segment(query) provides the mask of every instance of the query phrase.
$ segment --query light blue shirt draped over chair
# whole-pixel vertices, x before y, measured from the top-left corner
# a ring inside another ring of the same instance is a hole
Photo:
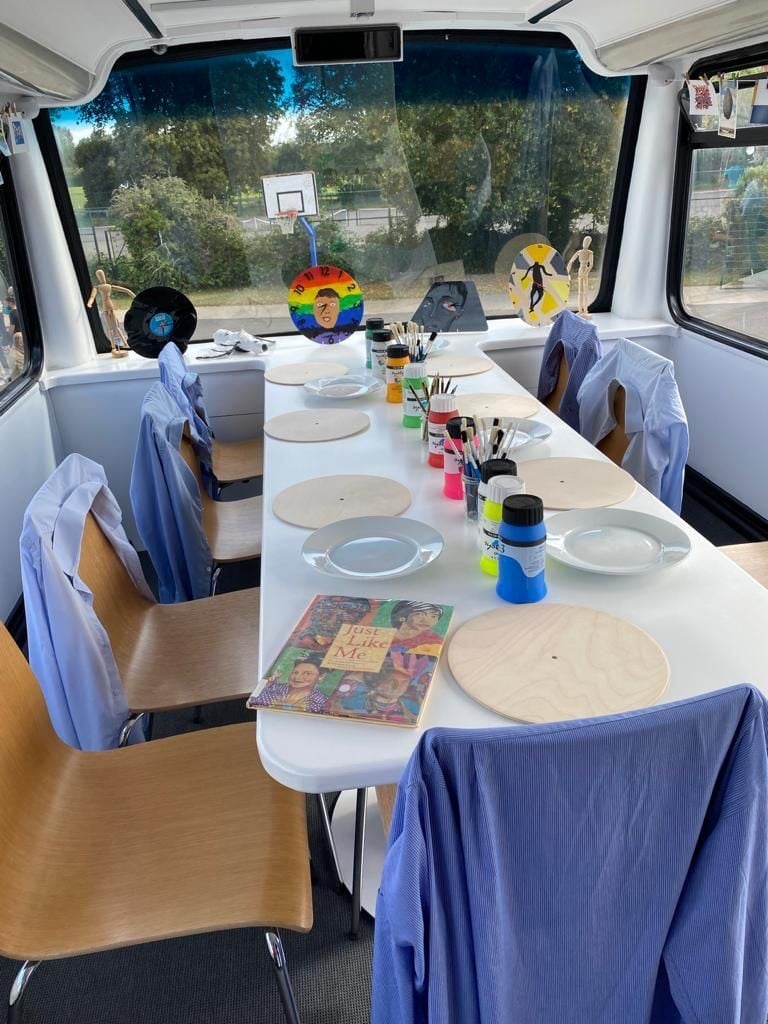
[[[191,438],[200,462],[204,482],[208,492],[214,497],[215,487],[212,463],[213,434],[208,424],[208,418],[204,401],[202,385],[199,374],[189,368],[180,349],[172,342],[165,345],[158,356],[160,379],[188,421]]]
[[[602,347],[595,325],[569,310],[565,310],[557,316],[552,326],[544,348],[536,397],[542,402],[552,393],[557,383],[561,359],[565,358],[569,373],[568,382],[562,397],[558,414],[560,418],[575,430],[579,431],[579,418],[578,391],[588,372],[602,356]]]
[[[212,559],[202,522],[202,508],[198,482],[179,450],[185,425],[188,421],[164,386],[159,383],[151,387],[144,399],[130,486],[130,497],[138,531],[156,570],[160,600],[166,604],[210,596]]]
[[[686,415],[680,397],[671,361],[629,340],[620,339],[590,372],[579,389],[580,429],[586,439],[595,445],[617,425],[612,405],[616,388],[620,384],[626,392],[626,421],[624,427],[629,443],[622,465],[635,479],[677,513],[681,510],[685,466],[689,448],[689,435]]]
[[[768,1015],[768,773],[766,700],[755,688],[740,686],[690,700],[605,718],[493,730],[432,730],[423,736],[403,775],[396,800],[376,912],[372,1024],[762,1024]]]
[[[123,529],[121,511],[108,486],[102,466],[78,454],[70,454],[31,500],[24,518],[20,544],[21,566],[30,663],[43,691],[54,728],[63,742],[82,750],[98,750],[116,747],[129,710],[109,639],[94,610],[92,592],[77,574],[86,515],[91,511],[138,589],[148,600],[154,600],[143,575],[139,560]]]

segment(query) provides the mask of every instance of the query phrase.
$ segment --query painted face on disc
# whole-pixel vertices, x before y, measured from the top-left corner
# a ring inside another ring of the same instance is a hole
[[[319,265],[308,268],[299,273],[289,287],[288,296],[289,311],[292,321],[299,332],[319,344],[335,344],[341,342],[358,328],[363,318],[364,311],[363,296],[359,285],[345,270],[329,265]]]

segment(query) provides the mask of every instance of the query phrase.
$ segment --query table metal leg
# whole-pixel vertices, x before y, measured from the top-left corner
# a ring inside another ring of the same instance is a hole
[[[356,939],[359,933],[364,846],[367,804],[367,790],[363,788],[356,791],[356,799],[353,875],[352,898],[352,908],[350,937]]]

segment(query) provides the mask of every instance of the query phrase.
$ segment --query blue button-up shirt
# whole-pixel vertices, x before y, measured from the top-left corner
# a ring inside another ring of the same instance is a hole
[[[764,1024],[768,1015],[768,717],[765,698],[752,687],[740,686],[686,701],[598,719],[492,730],[432,730],[422,738],[403,775],[396,800],[376,912],[372,1024],[750,1024]]]
[[[25,514],[20,542],[21,567],[30,663],[44,693],[51,721],[61,740],[82,750],[100,750],[117,746],[121,729],[130,714],[108,635],[93,609],[93,593],[77,574],[86,515],[91,511],[142,596],[153,601],[136,554],[124,532],[120,508],[109,489],[103,467],[79,454],[69,454],[32,499]]]
[[[179,450],[186,419],[173,398],[163,385],[159,383],[151,387],[144,399],[130,486],[130,497],[138,531],[156,570],[160,600],[166,604],[209,596],[212,564],[211,554],[202,523],[202,508],[198,482]]]
[[[673,364],[661,356],[631,341],[619,339],[613,348],[589,373],[579,391],[581,434],[595,445],[617,425],[612,408],[616,389],[620,384],[626,392],[625,430],[629,443],[622,465],[635,479],[677,513],[681,510],[685,466],[689,448],[688,426],[674,374]]]
[[[538,384],[537,397],[542,402],[552,393],[556,385],[561,361],[564,357],[569,370],[568,382],[562,397],[558,414],[560,418],[575,430],[579,431],[579,416],[578,391],[589,371],[602,356],[602,347],[595,325],[566,309],[554,321],[545,345]]]
[[[189,368],[179,348],[172,342],[165,345],[158,356],[159,369],[161,382],[171,395],[188,422],[190,435],[200,462],[204,483],[209,494],[214,494],[212,458],[213,433],[210,428],[204,402],[203,390],[200,375]]]

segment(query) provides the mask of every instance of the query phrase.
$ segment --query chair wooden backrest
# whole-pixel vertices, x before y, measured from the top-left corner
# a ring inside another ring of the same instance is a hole
[[[560,357],[557,379],[553,391],[543,400],[543,404],[555,414],[559,414],[560,406],[568,384],[569,378],[569,370],[563,345],[559,343]]]
[[[626,390],[619,384],[614,394],[613,411],[616,424],[614,428],[597,443],[596,447],[617,465],[621,466],[629,444],[629,440],[625,432],[626,420]]]
[[[187,465],[193,472],[197,481],[200,494],[201,502],[204,512],[208,505],[213,503],[204,486],[199,461],[192,442],[188,432],[188,426],[185,425],[180,446],[180,452]]]
[[[130,576],[105,534],[90,511],[85,520],[78,571],[79,575],[94,594],[93,608],[110,639],[114,657],[119,667],[129,659],[140,634],[143,621],[152,605],[136,588]]]

